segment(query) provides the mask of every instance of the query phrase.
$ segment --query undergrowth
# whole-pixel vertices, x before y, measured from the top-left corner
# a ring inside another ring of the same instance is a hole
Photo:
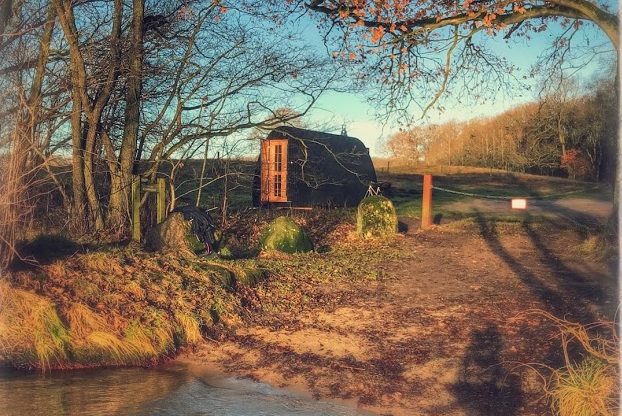
[[[615,244],[608,240],[606,234],[602,232],[588,235],[581,245],[579,247],[580,254],[584,256],[588,260],[600,262],[608,260],[615,255],[615,249],[614,251]]]

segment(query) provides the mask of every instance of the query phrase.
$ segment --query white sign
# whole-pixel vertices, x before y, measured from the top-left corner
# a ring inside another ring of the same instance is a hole
[[[511,208],[514,209],[519,209],[523,210],[527,209],[527,199],[521,198],[517,198],[519,199],[512,199],[511,202]]]

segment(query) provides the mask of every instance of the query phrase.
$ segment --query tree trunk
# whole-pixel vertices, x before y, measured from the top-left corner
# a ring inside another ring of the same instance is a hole
[[[85,203],[84,164],[84,148],[82,138],[82,126],[81,117],[82,113],[81,104],[81,99],[79,93],[72,91],[73,101],[71,117],[72,156],[72,177],[73,205],[72,212],[74,225],[82,229],[86,228],[85,219]]]
[[[95,147],[97,135],[97,121],[99,118],[99,114],[93,113],[88,122],[84,153],[84,181],[89,209],[89,218],[94,225],[96,231],[101,231],[104,227],[100,204],[98,199],[94,167],[94,163]]]
[[[74,105],[72,116],[73,168],[74,208],[75,213],[84,218],[84,211],[85,193],[90,209],[90,219],[97,230],[103,229],[104,222],[95,184],[93,164],[95,147],[103,111],[109,100],[118,74],[119,54],[119,39],[121,31],[123,8],[123,0],[114,0],[114,14],[110,39],[110,53],[108,70],[105,81],[100,84],[93,100],[89,95],[87,70],[81,47],[73,9],[74,5],[71,0],[52,0],[52,4],[56,11],[59,22],[69,46],[70,66],[72,77],[72,97]],[[83,111],[86,117],[86,125],[82,124],[81,115]]]
[[[120,176],[121,182],[120,197],[111,198],[109,207],[112,212],[127,212],[128,198],[132,177],[135,172],[135,159],[138,137],[140,118],[140,103],[142,87],[143,40],[144,0],[133,0],[131,38],[129,70],[127,89],[124,132],[122,145],[120,153]],[[114,216],[108,221],[125,222],[127,218]],[[121,227],[125,224],[109,224],[113,226]]]
[[[197,192],[196,203],[194,204],[198,207],[200,207],[201,198],[202,194],[203,186],[205,178],[205,174],[207,163],[208,154],[209,146],[209,136],[206,140],[205,145],[204,154],[201,171],[199,185]]]
[[[563,124],[563,118],[561,113],[561,109],[560,108],[560,113],[558,114],[557,121],[557,129],[559,142],[560,142],[562,160],[565,157],[566,153],[566,137]],[[560,107],[565,103],[559,103]]]

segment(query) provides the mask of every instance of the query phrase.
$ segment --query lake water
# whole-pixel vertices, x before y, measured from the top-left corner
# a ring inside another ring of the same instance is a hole
[[[318,401],[264,384],[242,379],[216,377],[190,370],[182,365],[170,365],[153,369],[142,369],[138,368],[85,370],[47,374],[0,373],[0,415],[31,416],[84,415],[95,416],[114,415],[157,416],[208,416],[234,416],[325,415],[346,416],[367,414],[352,408],[336,403]]]

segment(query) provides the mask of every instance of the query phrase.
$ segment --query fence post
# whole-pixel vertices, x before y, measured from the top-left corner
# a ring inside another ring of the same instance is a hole
[[[166,211],[166,195],[165,178],[157,178],[157,208],[156,206],[157,212],[157,224],[160,224],[165,218],[166,214],[165,209]]]
[[[141,182],[140,176],[134,174],[132,181],[131,189],[132,213],[132,241],[140,242],[141,238],[140,219],[140,212],[141,190]]]
[[[423,183],[422,213],[421,216],[421,228],[425,228],[429,227],[432,223],[432,175],[428,174],[424,174]]]

